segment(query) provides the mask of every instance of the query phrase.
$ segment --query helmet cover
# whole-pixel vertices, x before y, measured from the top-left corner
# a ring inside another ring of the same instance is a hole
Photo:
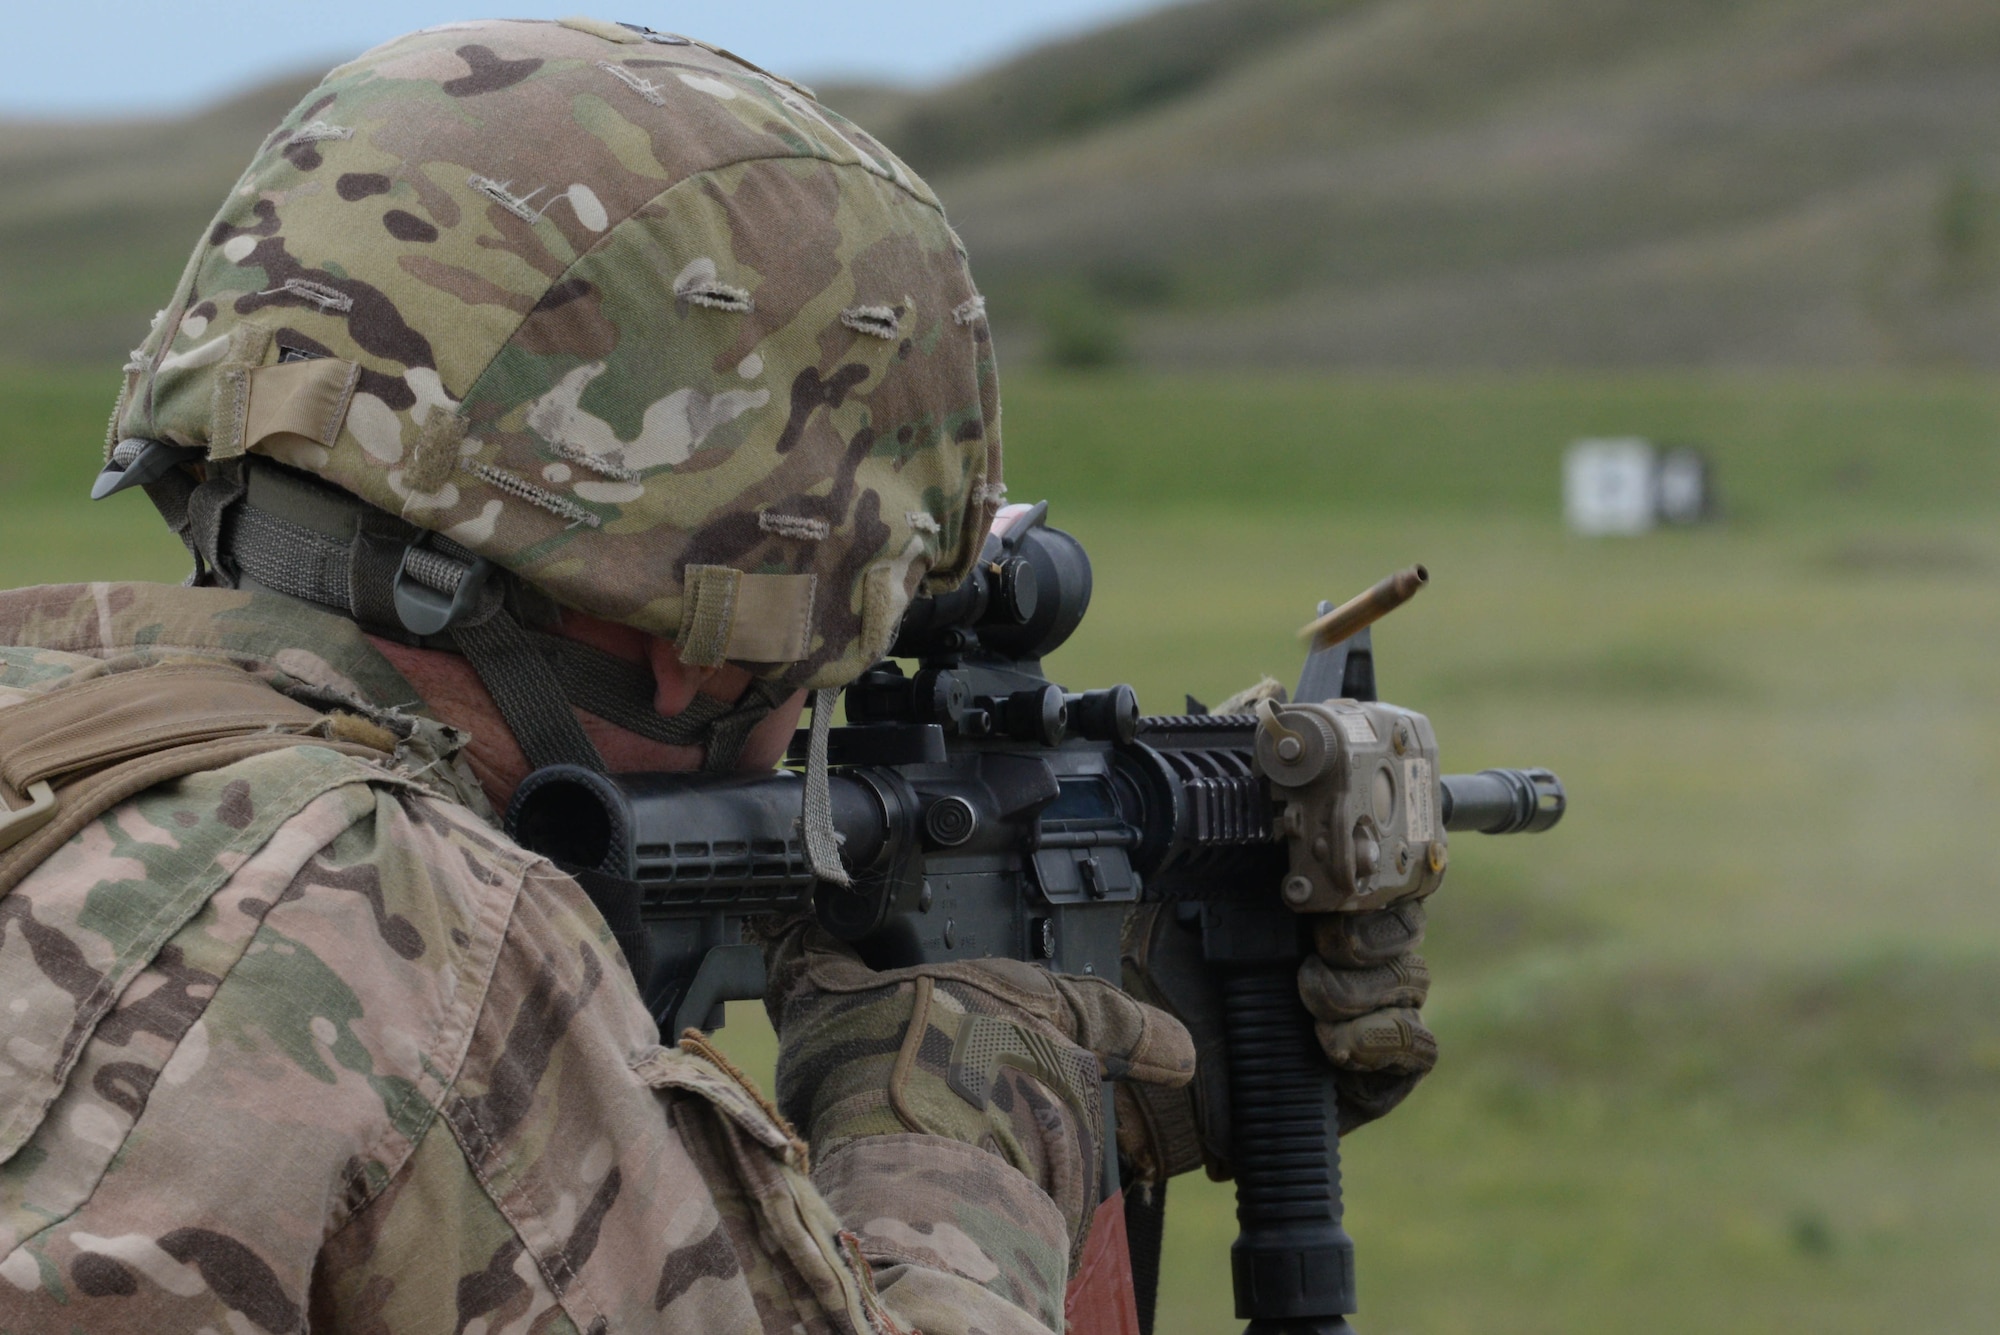
[[[886,651],[911,596],[955,586],[976,556],[1001,491],[997,382],[989,331],[960,246],[930,189],[882,146],[796,86],[699,42],[588,20],[450,24],[394,40],[329,73],[266,141],[191,257],[174,297],[129,365],[112,433],[201,448],[211,460],[257,454],[306,471],[486,557],[570,607],[676,640],[688,662],[737,661],[789,686],[843,685]]]

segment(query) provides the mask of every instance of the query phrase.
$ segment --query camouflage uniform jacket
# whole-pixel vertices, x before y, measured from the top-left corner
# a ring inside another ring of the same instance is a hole
[[[306,744],[153,787],[90,824],[0,899],[0,1332],[467,1332],[1036,1330],[1059,1325],[1066,1242],[1053,1203],[1023,1176],[982,1150],[929,1136],[886,1136],[855,1143],[809,1169],[806,1148],[749,1088],[699,1051],[663,1049],[602,920],[572,881],[510,843],[437,785],[452,759],[409,746],[383,765]],[[185,656],[228,658],[285,690],[339,696],[376,711],[414,702],[408,685],[350,624],[262,594],[103,583],[0,593],[0,659],[0,709],[65,682]]]

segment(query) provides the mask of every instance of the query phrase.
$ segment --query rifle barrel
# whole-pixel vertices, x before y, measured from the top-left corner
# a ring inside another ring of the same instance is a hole
[[[1502,834],[1543,831],[1555,825],[1566,811],[1566,794],[1559,778],[1547,769],[1488,769],[1476,774],[1441,775],[1443,823],[1448,830]]]

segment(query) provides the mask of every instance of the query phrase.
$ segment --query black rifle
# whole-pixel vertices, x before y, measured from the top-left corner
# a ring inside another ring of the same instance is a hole
[[[1424,716],[1376,700],[1368,623],[1413,593],[1426,577],[1419,566],[1322,615],[1294,702],[1258,704],[1256,713],[1142,717],[1129,685],[1072,695],[1045,678],[1040,661],[1075,631],[1091,599],[1091,565],[1075,538],[1045,525],[1045,502],[989,541],[975,572],[954,592],[913,602],[891,652],[918,665],[913,675],[884,660],[845,690],[846,725],[830,732],[832,816],[851,887],[815,883],[802,835],[800,775],[600,774],[568,765],[540,769],[523,783],[506,814],[510,834],[575,873],[612,923],[664,1033],[721,1025],[723,1001],[762,996],[762,952],[742,938],[747,918],[807,909],[877,969],[997,955],[1118,981],[1123,920],[1141,902],[1170,902],[1195,927],[1222,999],[1240,1236],[1231,1250],[1237,1310],[1255,1332],[1344,1332],[1354,1304],[1352,1244],[1342,1228],[1335,1084],[1296,989],[1296,970],[1309,944],[1301,914],[1372,909],[1434,889],[1446,868],[1446,830],[1510,832],[1548,829],[1565,809],[1562,785],[1544,769],[1440,776],[1435,738]],[[1108,1181],[1116,1187],[1115,1139],[1107,1131]]]

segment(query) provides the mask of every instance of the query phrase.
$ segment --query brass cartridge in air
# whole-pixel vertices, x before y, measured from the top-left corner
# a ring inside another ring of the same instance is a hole
[[[1422,564],[1416,564],[1383,579],[1367,590],[1304,626],[1299,632],[1299,638],[1310,640],[1313,650],[1329,647],[1348,638],[1393,611],[1414,596],[1428,582],[1428,572]]]

